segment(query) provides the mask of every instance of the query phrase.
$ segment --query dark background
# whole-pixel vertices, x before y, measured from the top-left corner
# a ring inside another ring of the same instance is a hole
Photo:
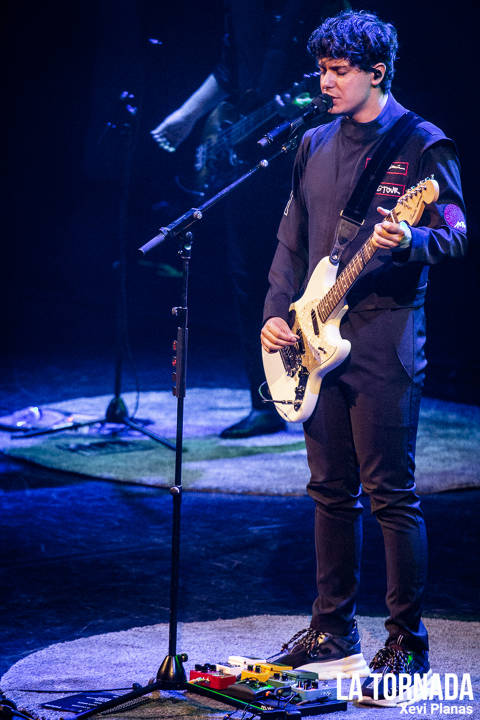
[[[11,223],[4,240],[3,281],[7,311],[4,326],[9,370],[25,356],[74,356],[87,352],[108,358],[113,345],[116,292],[114,264],[118,256],[121,185],[125,140],[118,130],[106,130],[106,123],[124,119],[118,99],[121,90],[134,91],[139,107],[128,202],[128,299],[130,334],[134,354],[165,352],[171,341],[170,307],[178,301],[179,281],[161,269],[163,264],[178,268],[174,247],[162,246],[140,263],[135,250],[164,225],[196,203],[176,189],[174,176],[186,174],[191,164],[195,135],[176,153],[170,155],[157,148],[148,132],[200,85],[216,63],[223,26],[223,5],[219,0],[197,3],[187,0],[170,3],[136,0],[61,3],[56,0],[44,3],[10,2],[7,49],[11,83],[8,96],[9,143],[8,194],[5,215]],[[470,28],[474,23],[469,4],[463,0],[448,15],[436,4],[408,1],[383,8],[383,2],[352,3],[353,7],[374,10],[397,26],[400,40],[400,55],[393,90],[398,100],[436,124],[456,140],[462,164],[464,191],[468,212],[470,247],[468,259],[433,268],[428,306],[430,372],[426,392],[470,403],[478,400],[478,363],[472,351],[472,320],[478,299],[478,212],[475,201],[475,117],[471,110],[472,68],[468,58]],[[236,350],[231,294],[223,247],[224,219],[218,207],[196,230],[191,283],[191,327],[193,342],[200,337],[230,353]],[[154,46],[147,41],[153,36],[164,44]],[[305,71],[314,69],[305,55]],[[254,195],[248,212],[256,212]]]

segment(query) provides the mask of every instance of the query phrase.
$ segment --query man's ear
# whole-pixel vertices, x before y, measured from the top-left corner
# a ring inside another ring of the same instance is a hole
[[[382,82],[385,75],[386,69],[385,64],[381,63],[377,63],[376,65],[372,66],[371,71],[373,75],[372,85],[377,86]]]

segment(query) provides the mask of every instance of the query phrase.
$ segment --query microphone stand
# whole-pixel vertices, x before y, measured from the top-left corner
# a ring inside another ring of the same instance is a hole
[[[178,320],[177,337],[173,344],[175,354],[173,364],[175,371],[173,378],[175,384],[173,392],[177,399],[177,407],[175,480],[170,489],[173,502],[169,629],[169,645],[168,652],[158,669],[155,681],[145,686],[134,685],[132,691],[97,705],[93,708],[76,715],[75,720],[82,720],[93,715],[125,704],[158,690],[176,690],[185,689],[187,681],[183,663],[189,659],[185,653],[177,654],[177,635],[180,547],[180,531],[182,488],[182,467],[184,400],[186,393],[186,373],[188,330],[188,284],[193,234],[188,229],[203,218],[207,211],[230,194],[260,170],[269,167],[272,161],[293,149],[297,146],[300,136],[298,129],[269,159],[261,159],[250,170],[202,204],[199,208],[192,208],[174,221],[168,226],[160,229],[160,233],[138,249],[143,256],[167,238],[177,239],[180,246],[178,252],[182,262],[182,282],[181,305],[172,308],[172,313]]]

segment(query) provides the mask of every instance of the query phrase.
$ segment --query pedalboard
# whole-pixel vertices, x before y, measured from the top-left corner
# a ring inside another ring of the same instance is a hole
[[[190,679],[187,683],[187,690],[206,696],[253,713],[261,718],[276,720],[293,720],[304,716],[324,714],[348,709],[346,701],[338,701],[334,684],[319,680],[315,673],[295,670],[286,666],[271,664],[256,658],[248,658],[248,663],[243,662],[244,658],[233,656],[225,663],[196,665],[194,670],[190,670]],[[228,670],[235,671],[230,674]]]

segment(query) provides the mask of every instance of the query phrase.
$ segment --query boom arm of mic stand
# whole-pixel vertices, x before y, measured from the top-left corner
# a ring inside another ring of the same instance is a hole
[[[221,190],[215,195],[204,203],[198,208],[192,208],[166,227],[162,227],[157,235],[142,246],[137,251],[142,255],[144,255],[168,238],[177,236],[181,234],[189,227],[202,219],[206,211],[208,210],[233,191],[238,186],[247,180],[259,170],[267,168],[273,160],[296,146],[299,137],[298,132],[292,135],[282,146],[280,150],[278,151],[268,159],[262,159],[252,168],[243,175]]]

